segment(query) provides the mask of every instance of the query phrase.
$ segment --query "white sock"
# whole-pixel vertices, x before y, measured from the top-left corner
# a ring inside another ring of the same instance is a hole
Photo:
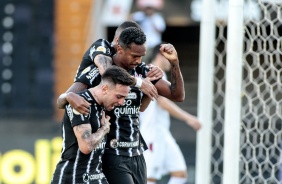
[[[156,184],[156,182],[151,181],[147,181],[147,184]]]
[[[187,180],[187,178],[175,177],[170,177],[168,184],[185,184]]]

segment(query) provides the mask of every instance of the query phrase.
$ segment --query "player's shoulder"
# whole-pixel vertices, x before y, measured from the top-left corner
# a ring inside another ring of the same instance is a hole
[[[89,90],[90,89],[86,89],[82,91],[77,93],[77,94],[81,96],[87,101],[91,103],[93,100],[94,102],[94,98]]]
[[[150,68],[145,62],[141,62],[136,68],[137,69],[143,69],[144,70],[145,69],[150,70]]]
[[[135,71],[139,74],[146,74],[150,69],[150,67],[144,62],[142,62],[142,63],[138,65],[135,69]]]
[[[111,44],[108,40],[104,39],[99,39],[95,41],[94,41],[91,46],[91,47],[96,46],[111,47],[113,46]]]

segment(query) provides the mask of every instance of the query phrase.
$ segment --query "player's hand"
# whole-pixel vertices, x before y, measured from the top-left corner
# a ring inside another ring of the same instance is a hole
[[[173,45],[168,43],[169,44],[161,44],[160,51],[160,52],[171,64],[172,65],[178,65],[179,63],[177,52],[174,47]]]
[[[151,79],[149,77],[145,77],[147,78],[143,79],[142,84],[140,88],[140,90],[152,100],[153,100],[158,98],[158,92],[154,85],[151,83]]]
[[[110,129],[110,126],[111,124],[109,120],[110,120],[110,116],[104,114],[106,113],[103,111],[102,114],[101,124],[103,128],[105,133],[109,133]]]
[[[91,104],[82,97],[72,92],[69,92],[66,96],[66,98],[70,105],[77,111],[82,114],[87,115],[89,114],[89,108]]]
[[[164,72],[157,66],[151,64],[147,65],[150,67],[150,71],[146,74],[146,77],[149,77],[151,81],[152,81],[162,78],[164,76]]]
[[[191,116],[190,114],[189,119],[187,119],[186,123],[190,126],[196,131],[200,129],[202,125],[201,124],[199,120],[197,119],[198,118],[192,115]]]

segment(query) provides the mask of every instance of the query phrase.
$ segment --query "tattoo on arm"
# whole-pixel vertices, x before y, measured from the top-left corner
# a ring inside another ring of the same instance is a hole
[[[100,143],[103,139],[106,133],[103,129],[99,129],[97,132],[93,133],[92,132],[91,128],[89,128],[89,126],[85,124],[80,124],[82,125],[77,125],[75,128],[76,132],[80,133],[81,137],[81,139],[83,139],[87,145],[88,149],[91,150],[95,149]]]
[[[82,139],[89,139],[91,136],[91,131],[89,130],[85,130],[82,135]]]
[[[111,67],[111,63],[112,59],[108,57],[99,57],[98,61],[99,63],[103,68],[105,71],[110,65]]]
[[[171,76],[171,89],[172,91],[176,90],[176,84],[177,82],[175,81],[179,80],[179,76],[177,74],[177,70],[178,70],[176,66],[173,66],[171,74],[172,78]]]

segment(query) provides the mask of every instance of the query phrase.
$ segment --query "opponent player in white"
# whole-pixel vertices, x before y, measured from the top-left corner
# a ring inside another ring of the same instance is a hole
[[[170,115],[180,120],[184,121],[187,125],[191,126],[195,130],[201,129],[201,125],[198,119],[194,116],[186,112],[180,108],[174,103],[166,98],[159,95],[157,101],[151,101],[149,105],[145,111],[140,113],[140,130],[150,150],[145,151],[144,155],[147,167],[147,184],[156,184],[157,181],[160,180],[163,175],[170,174],[170,179],[168,184],[182,184],[186,183],[187,179],[187,171],[185,161],[182,153],[180,149],[172,135],[169,129],[170,127]],[[159,51],[160,46],[156,46],[152,51],[152,55],[149,59],[153,62],[151,63],[160,68],[164,71],[170,71],[170,63]],[[166,75],[163,76],[166,78]]]

